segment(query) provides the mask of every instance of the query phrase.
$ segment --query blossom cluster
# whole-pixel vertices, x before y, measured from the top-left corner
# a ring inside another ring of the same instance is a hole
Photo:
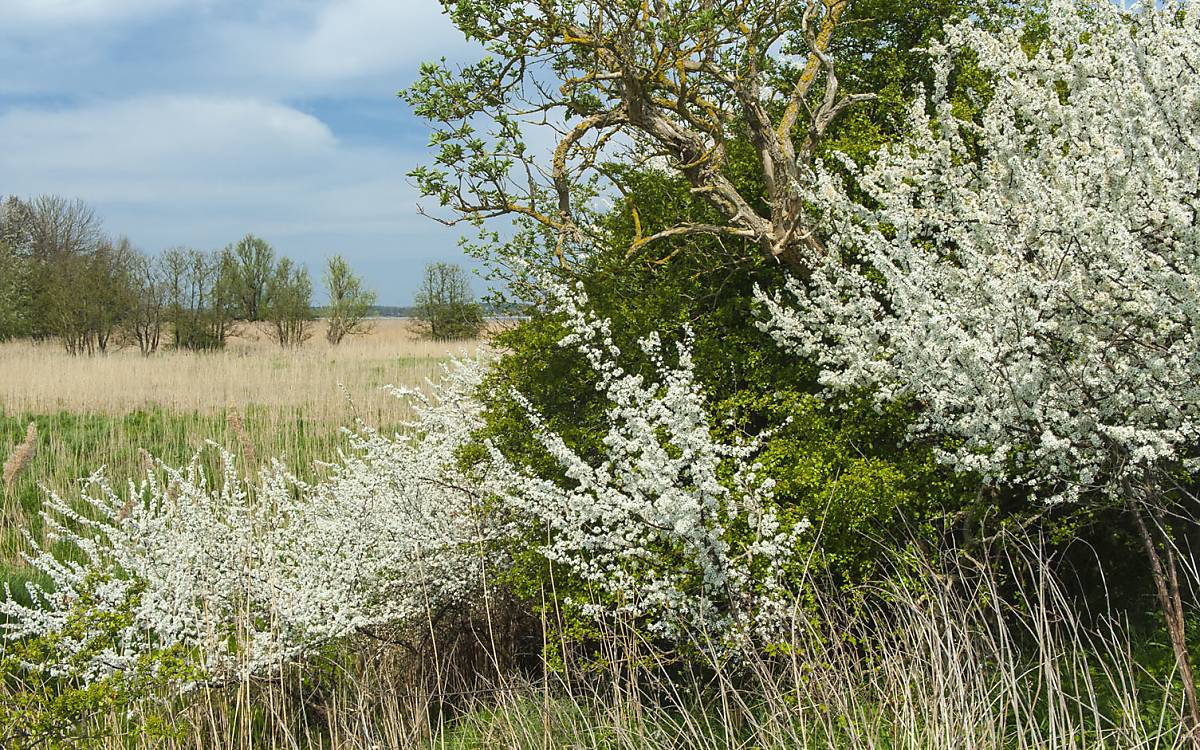
[[[1200,433],[1200,213],[1200,11],[1195,4],[1146,5],[1128,13],[1113,3],[1052,1],[1036,51],[1027,52],[1021,28],[993,34],[970,22],[952,26],[929,51],[937,70],[934,88],[911,105],[911,137],[877,153],[869,166],[821,167],[809,197],[829,238],[827,256],[815,260],[807,277],[790,280],[787,294],[758,293],[768,312],[764,325],[780,343],[822,365],[822,383],[836,390],[872,386],[882,399],[911,398],[920,405],[916,431],[944,439],[944,459],[961,470],[1042,488],[1054,499],[1072,499],[1089,490],[1116,495],[1124,482],[1165,465],[1191,465]],[[953,69],[966,61],[987,73],[991,95],[976,100],[977,116],[961,115],[948,84]]]
[[[540,524],[547,531],[541,551],[546,558],[567,567],[602,595],[578,605],[599,620],[624,615],[644,622],[651,632],[681,641],[705,644],[728,641],[736,636],[768,633],[781,622],[792,600],[783,570],[793,559],[807,520],[783,525],[773,503],[772,479],[756,477],[756,440],[724,440],[711,428],[703,393],[697,383],[687,341],[677,345],[672,365],[657,334],[639,341],[655,372],[650,378],[623,368],[621,351],[613,342],[609,321],[590,313],[583,288],[554,287],[558,312],[564,316],[570,333],[560,342],[581,352],[596,374],[596,387],[609,402],[601,456],[590,460],[552,431],[520,393],[512,396],[525,406],[535,437],[557,464],[566,481],[544,477],[512,462],[492,446],[492,487],[508,508]]]
[[[22,606],[8,591],[0,607],[10,637],[62,633],[76,603],[84,599],[97,611],[117,611],[135,601],[132,623],[117,641],[97,649],[86,632],[63,647],[76,663],[86,654],[83,678],[94,678],[134,665],[139,656],[155,648],[180,646],[195,653],[202,674],[217,682],[270,672],[324,643],[374,626],[409,622],[431,607],[463,599],[480,585],[478,504],[454,459],[455,451],[480,423],[479,404],[472,398],[484,368],[472,359],[451,365],[432,396],[407,391],[398,395],[415,397],[417,417],[406,434],[389,437],[364,426],[352,436],[353,448],[329,469],[329,476],[313,484],[302,483],[276,462],[251,482],[239,475],[235,456],[219,448],[222,471],[212,482],[198,459],[182,470],[159,465],[124,493],[115,491],[98,473],[83,494],[85,512],[58,495],[49,496],[44,515],[59,539],[76,547],[78,563],[40,550],[29,562],[50,581],[50,586],[28,585],[33,606]]]

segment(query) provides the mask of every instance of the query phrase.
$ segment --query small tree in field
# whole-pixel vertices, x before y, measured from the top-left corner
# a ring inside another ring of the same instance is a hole
[[[160,259],[165,306],[164,319],[171,329],[174,347],[196,351],[218,350],[224,347],[229,336],[235,334],[235,320],[236,304],[230,289],[227,254],[223,253],[208,253],[188,248],[172,248],[164,252]]]
[[[484,319],[481,306],[475,299],[465,272],[459,265],[439,262],[427,265],[423,281],[417,293],[415,317],[419,322],[425,335],[436,340],[450,340],[476,337],[483,328]]]
[[[834,388],[876,387],[881,398],[909,397],[921,407],[915,430],[945,439],[942,456],[949,464],[989,480],[1023,485],[1052,501],[1100,504],[1126,509],[1141,537],[1188,701],[1195,742],[1200,743],[1200,712],[1188,652],[1175,525],[1195,522],[1194,478],[1200,463],[1200,197],[1195,185],[1200,166],[1200,10],[1195,6],[1144,7],[1128,15],[1110,2],[1082,3],[1058,0],[1049,7],[1047,41],[1032,56],[1024,51],[1018,29],[996,37],[971,24],[948,28],[946,44],[932,50],[939,74],[932,95],[913,104],[910,141],[880,152],[874,165],[853,171],[852,185],[823,169],[810,196],[823,218],[830,251],[788,287],[799,306],[764,296],[775,337],[823,366],[822,382]],[[976,119],[963,119],[952,105],[946,82],[961,53],[988,73],[995,91]]]
[[[282,348],[299,346],[310,338],[314,316],[311,303],[312,287],[307,269],[285,257],[279,261],[265,287],[265,318],[270,324],[273,336]]]
[[[137,342],[141,354],[148,356],[158,351],[160,344],[169,301],[168,279],[164,261],[160,258],[138,253],[131,264],[131,279],[134,295],[134,299],[126,324],[127,334]]]
[[[367,317],[376,300],[374,292],[364,289],[361,278],[353,274],[347,262],[338,254],[328,260],[323,280],[329,298],[326,337],[330,344],[337,346],[345,336],[370,332],[371,325]]]
[[[247,234],[243,239],[227,248],[228,266],[227,271],[230,290],[235,299],[239,317],[248,321],[263,321],[266,310],[267,287],[275,268],[275,250],[264,240],[252,234]]]

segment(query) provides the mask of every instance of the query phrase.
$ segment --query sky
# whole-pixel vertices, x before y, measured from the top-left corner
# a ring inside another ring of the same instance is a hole
[[[414,80],[419,62],[445,57],[454,62],[479,56],[444,17],[437,0],[0,0],[0,195],[30,196],[49,192],[86,201],[103,218],[108,234],[126,236],[151,253],[173,246],[217,249],[251,232],[265,238],[280,252],[306,264],[317,280],[325,257],[340,252],[379,294],[380,304],[409,304],[426,262],[442,260],[471,265],[458,248],[459,232],[417,214],[418,195],[405,174],[426,159],[427,129],[395,94]]]

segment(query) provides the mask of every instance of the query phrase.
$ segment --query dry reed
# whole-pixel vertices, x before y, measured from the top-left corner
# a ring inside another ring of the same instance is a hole
[[[228,410],[226,414],[227,425],[235,437],[240,448],[247,476],[252,476],[258,465],[256,453],[253,443],[249,436],[243,419],[240,410],[235,407]]]
[[[339,383],[354,400],[355,411],[369,421],[389,424],[406,415],[404,406],[379,389],[387,384],[418,384],[425,378],[437,375],[439,363],[449,356],[470,354],[487,343],[483,339],[461,342],[437,342],[421,339],[408,320],[382,320],[366,335],[347,338],[338,346],[329,345],[319,331],[304,347],[284,350],[271,342],[258,330],[248,327],[222,351],[205,353],[166,350],[145,358],[132,348],[92,357],[74,357],[52,342],[14,341],[0,344],[0,414],[82,412],[117,415],[156,407],[175,412],[216,414],[230,407],[302,410],[306,418],[332,424],[344,424],[354,413],[339,389]]]
[[[513,750],[813,750],[831,748],[909,750],[1181,750],[1189,745],[1182,727],[1182,699],[1170,675],[1153,677],[1135,660],[1133,644],[1117,618],[1087,616],[1048,569],[1037,546],[1012,545],[985,564],[936,569],[926,562],[907,567],[904,584],[884,581],[849,592],[810,580],[805,605],[796,609],[793,633],[768,657],[751,651],[743,660],[656,668],[656,645],[622,630],[608,636],[604,659],[580,670],[569,657],[556,672],[519,671],[496,652],[497,631],[447,628],[444,611],[432,642],[424,626],[342,644],[339,650],[270,678],[199,690],[167,701],[186,730],[179,738],[149,737],[125,715],[103,715],[87,728],[98,748],[271,750],[328,749]],[[446,659],[465,642],[476,645],[467,660]],[[1000,580],[1021,589],[999,597]],[[492,667],[477,663],[479,650],[491,655]]]
[[[145,358],[133,348],[93,357],[73,357],[52,342],[13,341],[0,343],[0,425],[11,429],[13,421],[37,417],[49,434],[37,463],[31,467],[23,457],[20,468],[30,481],[15,484],[17,452],[9,459],[13,469],[6,471],[5,505],[9,523],[0,523],[0,578],[24,569],[23,556],[31,551],[24,538],[27,532],[39,543],[47,542],[39,515],[42,488],[69,496],[77,491],[78,480],[101,468],[116,485],[144,476],[153,458],[181,466],[209,440],[237,449],[250,475],[263,459],[280,458],[303,477],[317,462],[334,460],[347,441],[339,429],[359,420],[388,431],[412,416],[409,405],[381,389],[390,384],[416,387],[439,376],[441,364],[450,356],[471,354],[488,345],[486,339],[457,342],[434,342],[421,338],[408,320],[380,320],[369,334],[351,337],[334,347],[318,334],[302,348],[283,350],[254,327],[245,326],[224,351],[207,353],[166,350]]]
[[[30,466],[36,453],[37,429],[35,422],[30,422],[27,427],[24,441],[16,446],[9,455],[3,466],[3,481],[6,491],[13,485],[18,477]]]

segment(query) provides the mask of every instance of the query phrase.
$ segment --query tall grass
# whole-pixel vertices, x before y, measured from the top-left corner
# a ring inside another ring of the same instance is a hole
[[[567,669],[517,668],[497,644],[504,642],[501,612],[473,611],[474,618],[431,619],[411,632],[390,633],[332,647],[324,657],[290,668],[276,678],[198,691],[168,699],[171,714],[184,730],[175,737],[148,737],[133,714],[98,716],[90,730],[103,748],[289,748],[479,750],[494,748],[600,750],[779,750],[803,748],[875,748],[893,750],[1059,750],[1065,748],[1164,749],[1188,747],[1182,727],[1183,698],[1171,675],[1147,674],[1134,656],[1138,649],[1118,619],[1080,609],[1033,547],[1011,546],[983,564],[911,564],[897,580],[843,591],[813,580],[789,637],[768,652],[749,651],[736,661],[668,661],[663,645],[612,633],[601,660],[566,659]]]
[[[442,750],[572,748],[579,750],[774,750],[835,747],[898,750],[1056,750],[1060,748],[1183,749],[1182,694],[1172,673],[1148,671],[1144,644],[1112,613],[1089,611],[1070,596],[1038,547],[1011,540],[1003,546],[976,552],[977,561],[947,550],[948,565],[915,558],[888,579],[846,590],[814,575],[796,605],[791,633],[767,651],[747,648],[738,660],[681,660],[663,643],[647,642],[627,628],[583,649],[547,642],[545,630],[519,605],[488,599],[452,612],[429,612],[425,623],[328,645],[322,653],[269,678],[148,696],[125,710],[102,713],[64,731],[82,747],[175,750],[187,748],[372,750],[387,748]],[[264,459],[278,455],[304,476],[344,446],[338,428],[358,416],[386,429],[407,416],[401,403],[377,391],[383,383],[415,384],[436,373],[438,360],[477,343],[449,347],[417,341],[400,323],[386,322],[371,335],[331,350],[318,336],[304,350],[283,352],[249,336],[216,355],[169,352],[146,359],[128,352],[90,359],[69,357],[50,345],[0,344],[0,456],[25,455],[4,496],[10,510],[0,531],[0,578],[20,584],[26,532],[43,541],[39,515],[43,487],[70,495],[78,479],[101,467],[117,482],[144,472],[148,454],[181,465],[210,438],[234,449],[248,474]],[[0,700],[20,700],[21,685],[11,677],[0,683]],[[22,741],[0,726],[0,747],[23,747]],[[36,425],[33,448],[24,448],[30,421]]]
[[[220,352],[163,351],[145,358],[133,348],[93,357],[72,356],[54,342],[14,341],[0,344],[0,412],[46,414],[60,411],[121,415],[136,410],[160,409],[181,413],[213,413],[233,406],[303,411],[307,419],[341,424],[354,414],[384,425],[395,420],[404,408],[379,390],[381,385],[417,382],[436,371],[438,363],[450,355],[474,352],[485,341],[435,342],[420,338],[409,320],[380,320],[368,335],[347,338],[337,347],[327,344],[320,329],[304,346],[283,350],[249,324]],[[338,388],[353,398],[353,408]]]

